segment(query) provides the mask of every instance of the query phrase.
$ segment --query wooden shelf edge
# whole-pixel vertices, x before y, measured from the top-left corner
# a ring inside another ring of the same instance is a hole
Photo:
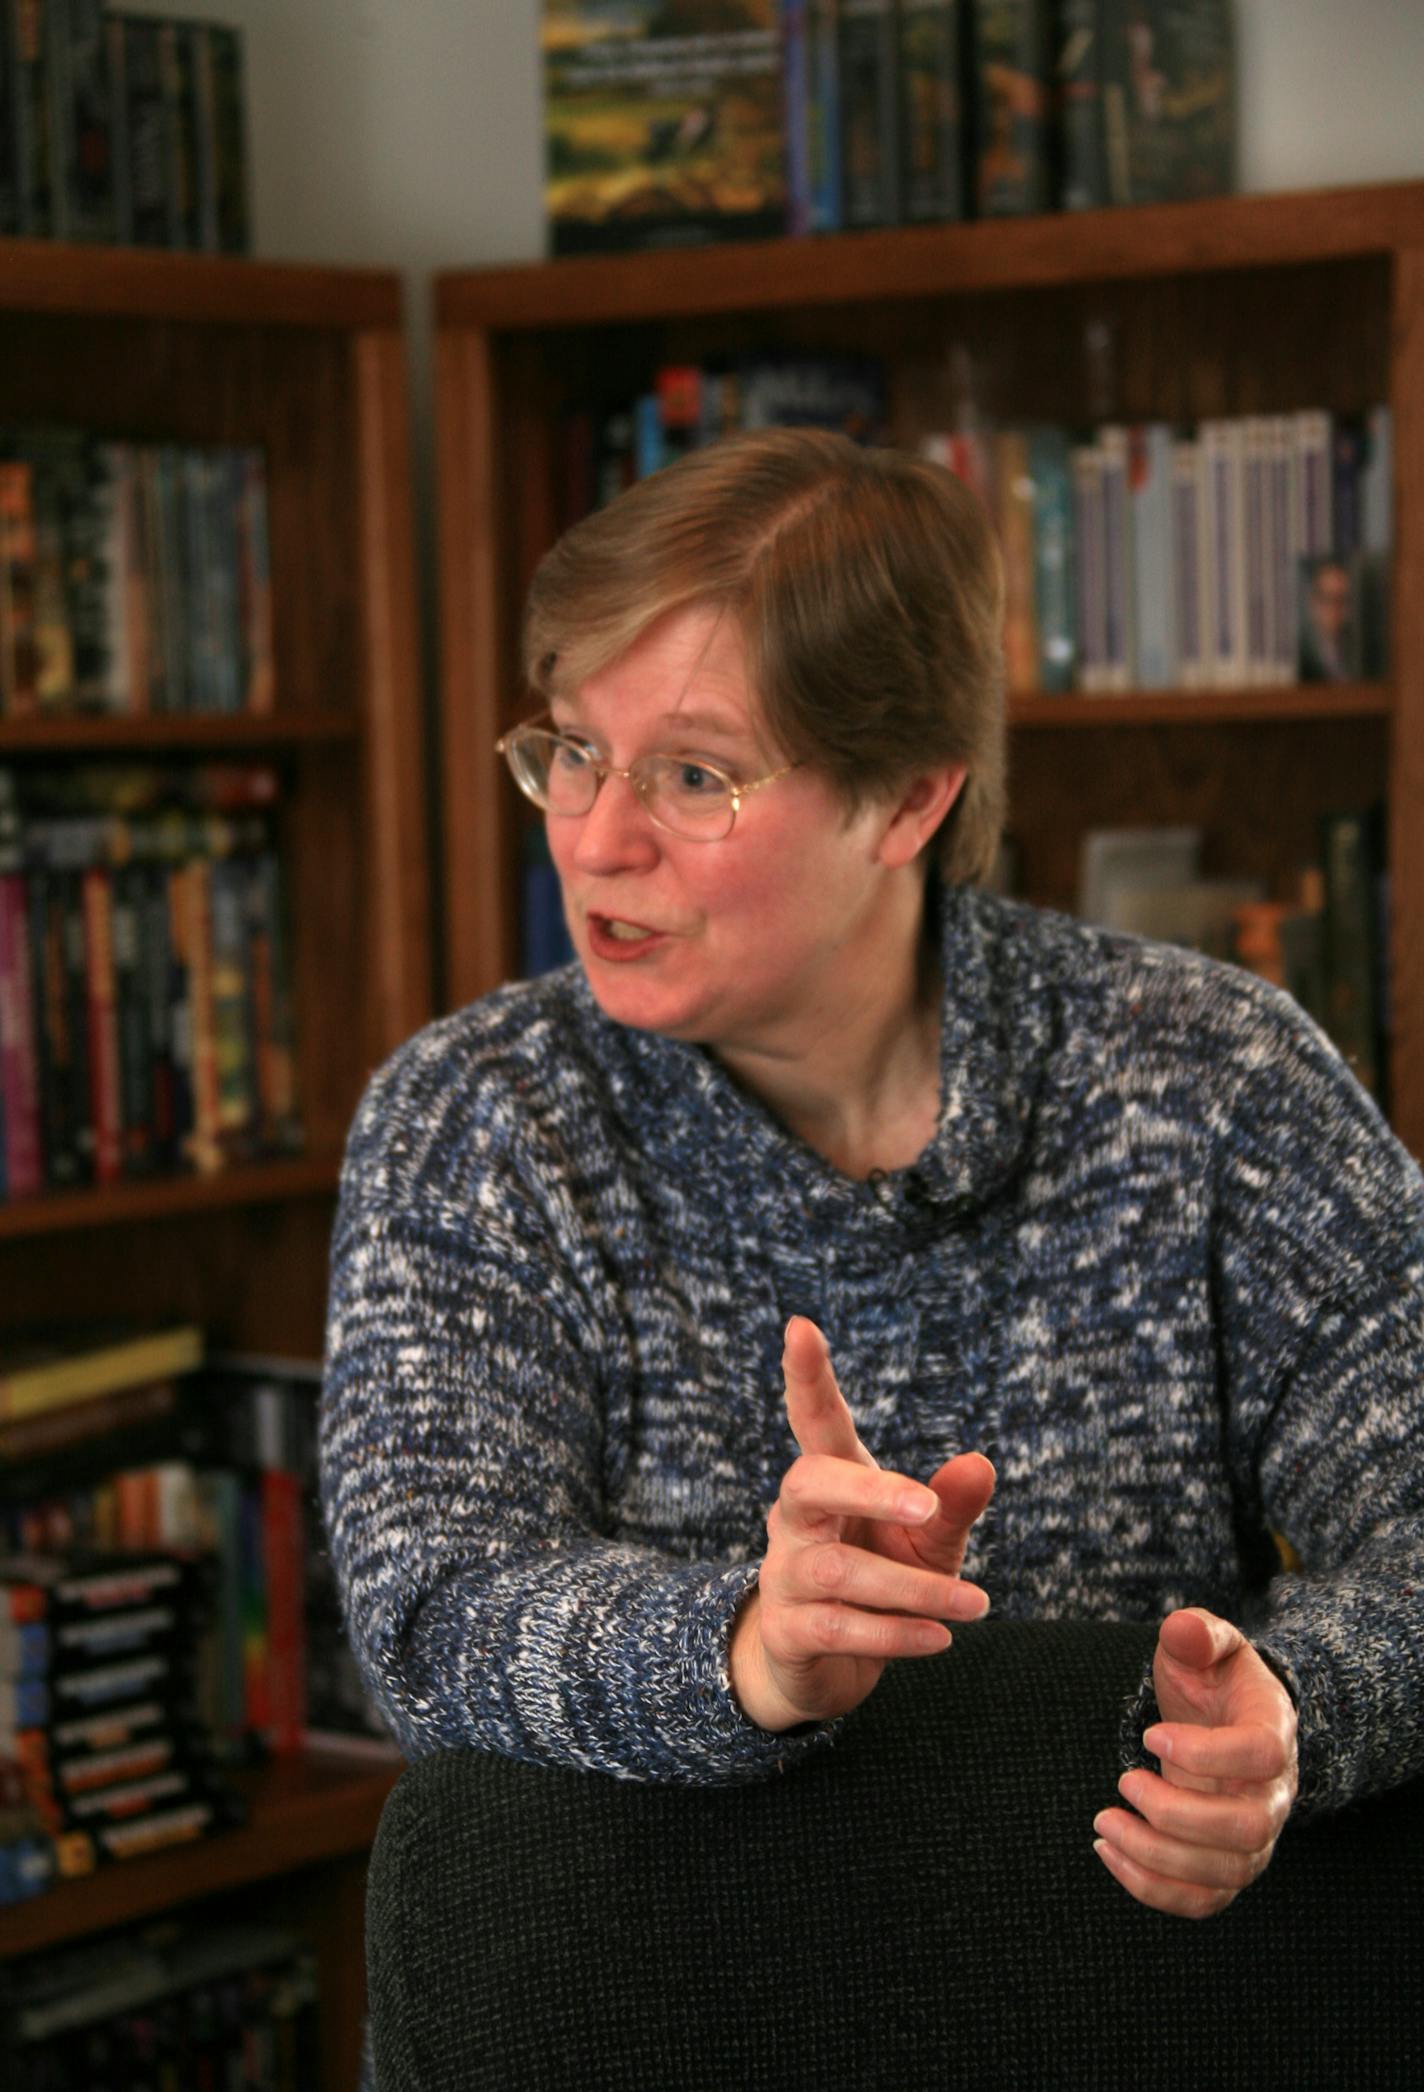
[[[0,1240],[163,1218],[189,1213],[333,1194],[339,1181],[340,1159],[333,1154],[242,1165],[207,1177],[180,1177],[128,1182],[60,1194],[49,1194],[0,1205]]]
[[[517,330],[827,303],[864,304],[873,300],[1255,267],[1276,267],[1424,245],[1424,182],[1398,182],[1350,188],[1231,196],[1201,201],[814,236],[598,254],[487,269],[443,270],[435,278],[436,325]]]
[[[247,257],[12,238],[0,240],[0,310],[106,317],[146,317],[193,323],[330,328],[347,331],[369,327],[396,328],[402,324],[402,282],[397,271],[266,261]]]
[[[240,1782],[249,1800],[250,1820],[236,1829],[103,1868],[83,1880],[64,1882],[36,1897],[0,1910],[0,1961],[148,1917],[209,1896],[288,1874],[302,1867],[365,1851],[373,1838],[384,1802],[401,1769],[400,1764],[321,1750],[279,1760]]]
[[[1364,683],[1176,691],[1139,691],[1122,693],[1045,695],[1022,694],[1009,697],[1008,717],[1011,728],[1048,730],[1170,724],[1212,724],[1306,721],[1368,717],[1388,718],[1392,710],[1392,693],[1388,683]]]
[[[213,718],[158,715],[99,717],[80,716],[0,720],[0,756],[45,753],[68,756],[115,751],[249,751],[312,744],[332,744],[358,740],[361,730],[358,720],[325,712]]]

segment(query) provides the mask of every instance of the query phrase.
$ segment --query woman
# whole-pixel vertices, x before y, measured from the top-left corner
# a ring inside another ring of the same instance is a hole
[[[1235,970],[983,895],[1004,805],[999,562],[979,505],[940,469],[815,432],[745,436],[681,460],[570,532],[540,567],[527,613],[525,673],[547,715],[501,743],[518,783],[543,809],[579,964],[493,996],[426,1029],[375,1076],[352,1131],[335,1242],[323,1448],[324,1502],[356,1649],[409,1754],[464,1744],[641,1779],[705,1783],[751,1779],[821,1748],[893,1660],[934,1653],[982,1611],[1161,1620],[1156,1660],[1133,1721],[1147,1748],[1096,1825],[1103,1864],[1141,1902],[1195,1917],[1221,1909],[1267,1862],[1285,1817],[1402,1781],[1424,1763],[1420,1431],[1424,1322],[1424,1183],[1330,1047],[1285,997]],[[1306,1573],[1272,1581],[1273,1532],[1288,1537]]]

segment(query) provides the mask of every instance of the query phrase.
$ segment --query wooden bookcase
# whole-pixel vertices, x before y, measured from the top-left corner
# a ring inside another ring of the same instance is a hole
[[[1424,556],[1424,182],[589,259],[441,275],[436,290],[446,914],[445,997],[454,1006],[517,974],[520,808],[492,749],[518,705],[517,626],[527,578],[557,531],[560,416],[571,406],[626,403],[660,364],[781,348],[878,354],[888,365],[894,441],[950,426],[950,347],[965,343],[983,377],[990,418],[1063,423],[1393,406],[1396,456],[1395,576],[1410,576]],[[1029,898],[1064,907],[1072,901],[1079,839],[1087,827],[1191,820],[1206,831],[1209,870],[1261,875],[1280,893],[1317,854],[1323,812],[1388,800],[1393,908],[1393,1118],[1413,1152],[1424,1156],[1424,593],[1395,586],[1390,676],[1382,683],[1340,687],[1011,699],[1012,821]]]
[[[305,1153],[208,1178],[145,1182],[0,1204],[0,1327],[87,1313],[194,1319],[216,1346],[311,1357],[321,1352],[328,1240],[341,1147],[366,1074],[430,1014],[429,910],[410,471],[400,282],[394,274],[36,242],[0,241],[0,427],[53,420],[135,440],[260,445],[268,466],[277,695],[270,717],[0,720],[0,763],[17,766],[114,756],[163,761],[257,759],[279,768]],[[121,1866],[0,1913],[0,1956],[9,1956],[215,1895],[279,1901],[310,1928],[321,1962],[325,2092],[348,2092],[355,2079],[363,1994],[361,1887],[365,1854],[392,1776],[387,1768],[325,1754],[278,1761],[252,1781],[250,1820],[242,1830]]]

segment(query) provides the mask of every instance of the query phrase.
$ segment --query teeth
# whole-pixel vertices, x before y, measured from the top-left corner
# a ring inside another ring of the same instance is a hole
[[[619,941],[640,941],[651,933],[637,926],[611,919],[606,924],[609,934]]]

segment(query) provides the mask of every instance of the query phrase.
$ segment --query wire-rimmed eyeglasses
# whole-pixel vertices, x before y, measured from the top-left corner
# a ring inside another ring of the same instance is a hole
[[[611,775],[629,782],[655,825],[685,840],[716,841],[730,835],[744,797],[788,774],[797,764],[789,764],[753,780],[741,782],[718,767],[699,759],[658,753],[641,756],[625,769],[598,758],[584,743],[545,727],[521,724],[502,736],[496,744],[521,792],[539,808],[554,815],[581,815],[590,811],[604,780]]]

